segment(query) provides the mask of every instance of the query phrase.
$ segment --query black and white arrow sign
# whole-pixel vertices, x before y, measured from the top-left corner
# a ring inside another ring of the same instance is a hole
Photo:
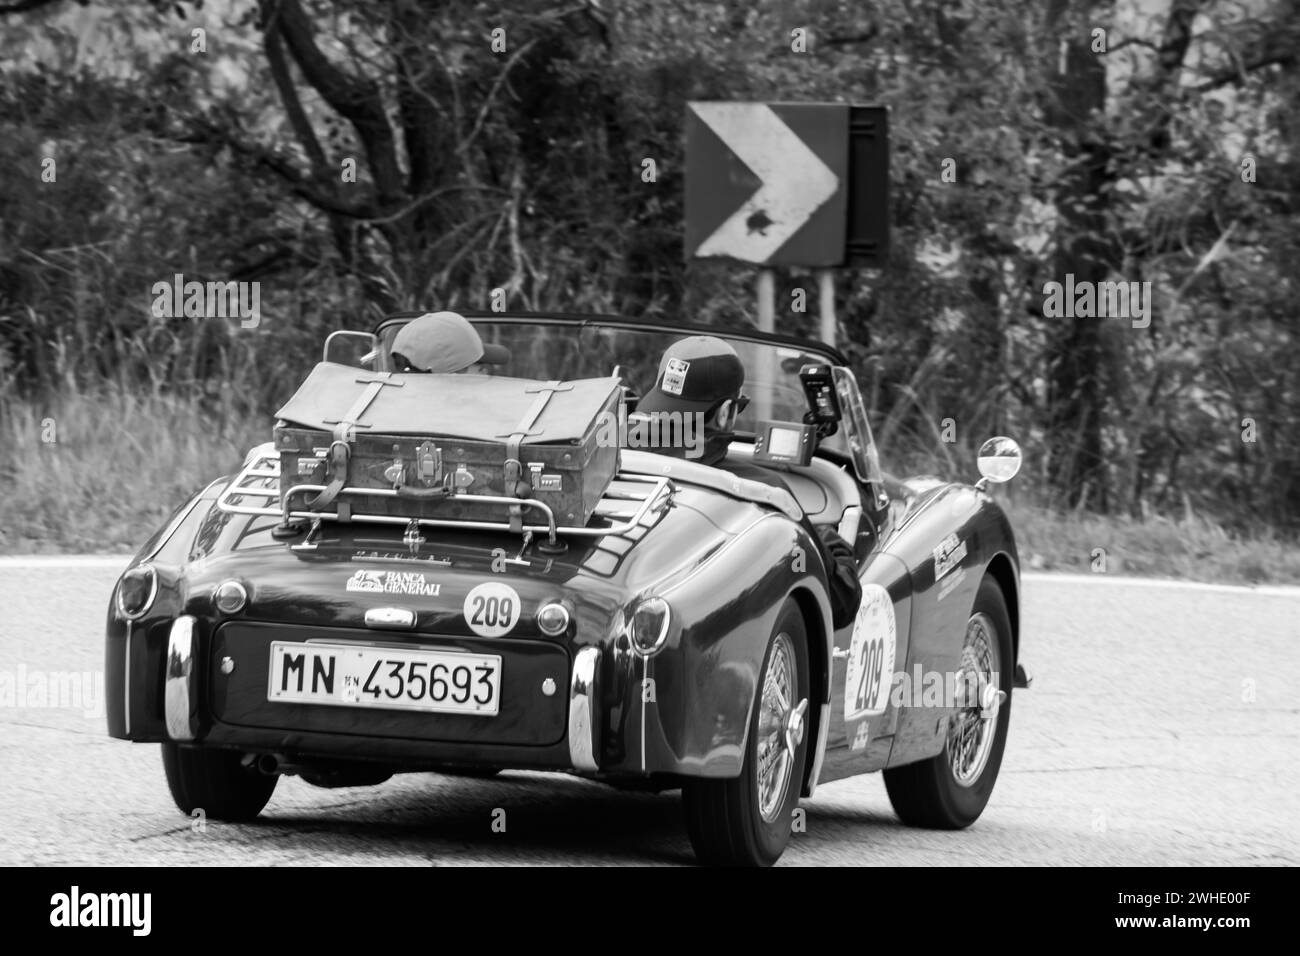
[[[727,257],[754,264],[821,266],[838,264],[844,256],[848,138],[848,107],[836,104],[780,104],[701,102],[688,104],[687,130],[686,253],[699,257]]]

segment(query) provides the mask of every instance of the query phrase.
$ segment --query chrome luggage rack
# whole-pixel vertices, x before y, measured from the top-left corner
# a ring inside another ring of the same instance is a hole
[[[441,527],[468,530],[511,531],[509,522],[448,518],[436,518],[381,515],[349,511],[341,516],[337,507],[327,511],[300,510],[291,508],[295,496],[321,493],[326,487],[320,484],[299,484],[291,486],[278,507],[269,502],[281,498],[279,453],[268,443],[252,450],[240,472],[218,497],[217,506],[221,511],[231,514],[280,518],[282,522],[333,520],[406,526]],[[522,525],[525,538],[544,533],[550,546],[556,546],[558,535],[590,537],[625,534],[640,526],[646,517],[661,506],[674,487],[669,477],[619,472],[597,505],[595,515],[611,522],[609,526],[602,527],[557,525],[553,509],[541,500],[460,493],[454,496],[456,500],[479,504],[514,505],[542,514],[545,524]],[[399,497],[393,489],[345,487],[340,491],[336,505],[351,496]],[[248,499],[267,502],[263,504],[246,503]],[[624,517],[631,507],[631,516]]]

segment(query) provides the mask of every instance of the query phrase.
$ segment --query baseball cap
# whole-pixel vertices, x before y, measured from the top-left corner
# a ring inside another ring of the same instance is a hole
[[[459,372],[479,362],[503,364],[510,360],[510,351],[498,345],[483,343],[474,327],[460,314],[448,310],[424,314],[411,320],[399,330],[394,338],[390,352],[403,356],[412,367],[428,372]]]
[[[692,336],[680,340],[668,348],[662,357],[655,385],[637,402],[636,411],[650,413],[669,411],[708,412],[723,399],[736,398],[744,384],[745,374],[744,366],[733,347],[722,339],[711,336]]]

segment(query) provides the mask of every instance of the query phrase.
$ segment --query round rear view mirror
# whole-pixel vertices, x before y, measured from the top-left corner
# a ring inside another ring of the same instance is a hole
[[[1017,474],[1022,464],[1022,455],[1020,447],[1014,439],[1008,437],[1000,436],[988,439],[979,449],[977,457],[977,466],[982,477],[980,486],[987,482],[1000,483],[1007,482]]]

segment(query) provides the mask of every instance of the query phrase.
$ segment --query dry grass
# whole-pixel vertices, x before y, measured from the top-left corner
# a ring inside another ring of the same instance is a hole
[[[0,553],[133,552],[181,501],[216,477],[238,467],[248,446],[270,438],[270,418],[240,412],[226,395],[206,402],[164,394],[137,395],[109,386],[96,393],[70,392],[40,406],[19,400],[0,404]],[[48,442],[47,421],[53,423],[55,442]]]
[[[1202,516],[1187,516],[1178,521],[1157,515],[1141,520],[1123,517],[1065,513],[1018,502],[1006,506],[1016,533],[1023,569],[1091,573],[1099,572],[1235,584],[1300,584],[1300,552],[1295,543],[1273,537],[1232,535],[1217,523]]]

